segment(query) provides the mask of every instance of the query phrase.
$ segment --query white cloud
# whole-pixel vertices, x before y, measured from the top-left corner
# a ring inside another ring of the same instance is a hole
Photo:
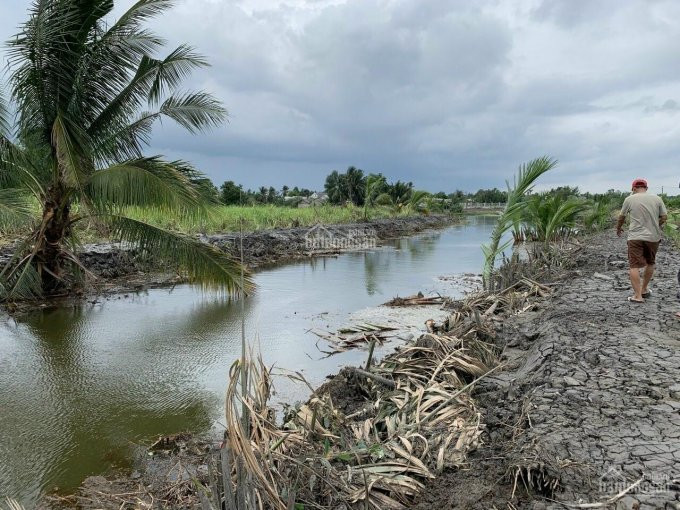
[[[172,43],[189,42],[208,56],[214,67],[196,75],[191,86],[211,89],[223,99],[232,114],[229,125],[205,137],[193,138],[166,124],[155,137],[154,148],[196,160],[217,181],[234,178],[250,186],[287,184],[320,187],[327,172],[352,164],[436,190],[501,186],[521,161],[547,153],[561,160],[559,169],[545,178],[545,184],[570,184],[592,189],[627,188],[630,179],[644,174],[652,184],[671,185],[677,178],[680,95],[680,55],[672,44],[680,37],[680,4],[671,0],[592,1],[588,0],[486,0],[477,2],[442,0],[183,0],[153,26]],[[0,6],[0,30],[11,31],[22,19],[28,0]],[[117,2],[118,13],[133,2]]]

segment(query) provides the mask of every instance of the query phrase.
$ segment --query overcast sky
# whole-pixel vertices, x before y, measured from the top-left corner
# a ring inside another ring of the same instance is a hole
[[[382,172],[391,179],[413,180],[417,187],[434,191],[502,186],[521,162],[546,154],[559,159],[558,169],[543,179],[541,187],[568,184],[586,190],[627,189],[634,177],[647,177],[653,190],[678,192],[680,155],[680,2],[673,0],[309,0],[178,0],[176,6],[152,26],[172,44],[186,42],[197,47],[214,66],[195,75],[188,86],[210,90],[221,98],[230,112],[230,123],[208,135],[192,137],[167,123],[157,130],[151,151],[193,161],[217,183],[232,179],[248,187],[289,185],[321,189],[327,173],[354,165],[370,172]],[[24,19],[29,0],[0,0],[0,32],[6,40]],[[133,4],[133,0],[116,0],[118,13]]]

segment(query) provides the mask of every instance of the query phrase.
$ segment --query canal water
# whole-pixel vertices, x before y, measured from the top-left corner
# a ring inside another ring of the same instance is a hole
[[[161,435],[183,431],[202,432],[219,426],[229,368],[240,355],[241,303],[183,285],[170,289],[154,289],[139,295],[117,296],[73,307],[45,310],[24,317],[18,322],[5,316],[0,325],[0,501],[10,496],[30,505],[46,491],[75,489],[86,476],[108,473],[117,468],[130,468],[136,445],[148,443]],[[364,361],[366,352],[353,351],[326,358],[319,350],[318,338],[311,330],[332,330],[347,322],[353,311],[382,304],[392,298],[417,293],[452,292],[451,282],[457,274],[480,273],[482,262],[481,243],[487,240],[493,225],[493,217],[468,217],[464,224],[388,242],[377,249],[293,263],[256,272],[257,293],[245,300],[247,338],[261,352],[266,364],[302,372],[314,387],[345,364]],[[276,378],[275,404],[306,399],[308,389],[285,378]]]

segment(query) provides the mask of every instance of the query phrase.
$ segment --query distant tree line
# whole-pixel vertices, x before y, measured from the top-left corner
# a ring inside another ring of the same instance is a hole
[[[483,188],[473,192],[466,192],[458,189],[452,192],[442,191],[428,193],[416,190],[413,183],[399,180],[390,182],[382,173],[368,173],[354,166],[350,166],[343,172],[334,170],[326,177],[323,190],[328,196],[329,203],[337,205],[350,203],[360,207],[379,205],[392,205],[407,204],[415,198],[425,196],[430,200],[437,200],[452,204],[458,204],[467,201],[482,203],[503,203],[507,201],[507,191],[496,188]],[[246,204],[296,204],[295,201],[285,200],[285,197],[309,197],[315,191],[305,188],[284,186],[279,189],[272,186],[262,186],[256,190],[246,189],[232,181],[226,181],[217,189],[208,180],[204,179],[198,184],[207,196],[214,196],[215,200],[227,205]],[[600,202],[621,203],[628,193],[611,189],[605,193],[581,193],[577,187],[562,186],[549,190],[549,194],[565,200],[571,197],[580,197]]]
[[[343,174],[335,170],[328,175],[325,182],[324,188],[329,197],[329,201],[334,204],[351,203],[358,206],[363,206],[367,199],[379,205],[398,204],[403,204],[412,200],[416,192],[413,183],[397,181],[390,184],[382,173],[372,173],[366,174],[360,169],[350,165]],[[468,193],[458,190],[449,193],[442,191],[431,194],[427,193],[428,197],[453,203],[460,203],[467,200],[478,202],[505,202],[507,198],[507,191],[502,191],[494,187],[493,189],[481,189],[474,193]]]
[[[314,193],[313,191],[305,188],[300,189],[296,186],[292,188],[285,185],[279,191],[272,186],[268,187],[262,186],[256,190],[248,189],[244,190],[242,185],[238,185],[233,181],[226,181],[220,186],[219,193],[219,201],[226,205],[236,205],[241,204],[245,205],[262,204],[276,204],[281,205],[285,202],[284,198],[297,196],[308,197]]]
[[[497,189],[481,189],[474,193],[468,193],[458,190],[448,193],[443,191],[431,193],[415,190],[413,182],[397,181],[391,182],[381,173],[366,173],[357,167],[351,166],[344,172],[332,171],[325,179],[324,190],[328,197],[329,203],[336,205],[350,203],[360,207],[380,205],[400,206],[424,197],[451,203],[460,203],[467,200],[478,202],[505,202],[508,193]],[[310,197],[315,191],[305,188],[284,186],[280,189],[270,186],[262,186],[255,190],[245,188],[231,180],[223,183],[218,190],[209,182],[201,182],[201,188],[205,190],[205,195],[225,205],[251,205],[255,204],[296,205],[295,201],[285,200],[286,197]]]

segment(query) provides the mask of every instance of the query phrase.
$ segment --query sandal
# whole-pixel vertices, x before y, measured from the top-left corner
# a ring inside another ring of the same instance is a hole
[[[641,304],[645,302],[643,298],[643,300],[638,300],[633,297],[635,296],[630,296],[627,298],[629,302],[639,304]]]
[[[646,292],[641,294],[644,299],[646,299],[652,296],[652,292],[649,290]]]

